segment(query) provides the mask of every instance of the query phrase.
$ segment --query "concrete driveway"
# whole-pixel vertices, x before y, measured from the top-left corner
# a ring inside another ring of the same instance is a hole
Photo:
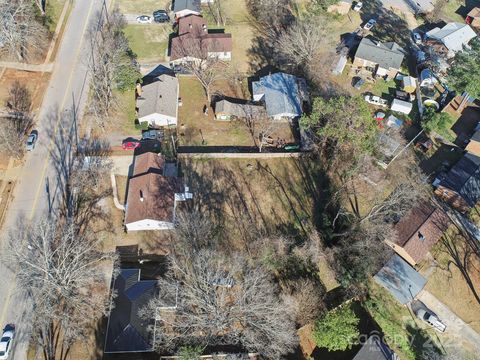
[[[454,347],[458,347],[459,344],[463,344],[468,348],[479,354],[480,352],[480,335],[454,313],[444,304],[437,299],[434,295],[423,289],[417,296],[416,298],[422,302],[425,306],[436,314],[442,322],[446,325],[446,329],[445,333],[448,337],[445,342],[442,341],[443,346],[448,350],[449,346]]]

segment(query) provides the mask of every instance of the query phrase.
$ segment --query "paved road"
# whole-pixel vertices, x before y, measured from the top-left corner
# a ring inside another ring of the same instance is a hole
[[[51,190],[55,188],[55,178],[50,156],[50,151],[53,147],[51,134],[60,126],[71,126],[71,118],[59,118],[57,114],[64,113],[64,109],[72,108],[72,93],[74,94],[80,113],[84,106],[88,79],[86,65],[88,53],[84,36],[91,17],[102,8],[103,0],[77,0],[74,5],[58,52],[51,79],[40,110],[36,126],[39,133],[39,140],[34,151],[28,154],[20,179],[15,188],[12,201],[7,212],[4,225],[0,234],[1,244],[3,245],[9,231],[20,225],[17,220],[21,214],[27,219],[35,219],[48,212],[48,203],[45,188],[46,178],[48,178]],[[29,301],[23,297],[16,287],[14,273],[5,267],[3,262],[0,266],[2,277],[0,289],[0,325],[7,323],[14,323],[17,328],[17,338],[14,359],[19,360],[26,359],[28,336],[28,326],[31,321],[32,313]]]
[[[461,343],[466,342],[476,353],[480,353],[480,335],[454,313],[444,304],[441,302],[433,295],[427,291],[423,290],[417,295],[417,299],[424,303],[423,304],[434,312],[446,326],[446,330],[445,333],[455,338],[455,342],[443,344],[446,349],[449,346],[456,346]]]

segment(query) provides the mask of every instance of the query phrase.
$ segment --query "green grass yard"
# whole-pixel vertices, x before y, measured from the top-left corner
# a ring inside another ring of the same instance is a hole
[[[167,10],[168,6],[172,1],[166,0],[144,0],[140,1],[136,0],[115,0],[114,4],[119,7],[120,11],[125,14],[140,14],[151,15],[152,12],[159,9],[163,9]]]
[[[48,28],[51,33],[55,32],[56,27],[58,23],[60,17],[65,4],[67,0],[48,0],[46,6],[47,24]]]
[[[168,45],[168,39],[171,27],[167,24],[163,25],[158,24],[144,25],[128,24],[125,29],[125,34],[130,44],[131,49],[137,54],[139,60],[145,60],[161,62],[165,60],[165,56]]]

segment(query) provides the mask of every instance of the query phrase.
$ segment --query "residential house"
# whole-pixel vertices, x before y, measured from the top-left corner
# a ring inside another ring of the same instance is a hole
[[[235,103],[224,99],[215,103],[215,119],[218,120],[227,121],[239,119],[259,119],[266,116],[266,112],[263,106],[259,105],[252,104],[246,103]]]
[[[467,15],[465,20],[466,24],[470,25],[473,28],[478,31],[480,30],[480,7],[474,7]]]
[[[211,57],[217,58],[224,61],[231,61],[232,43],[232,39],[231,34],[220,32],[209,32],[207,25],[207,21],[202,17],[197,15],[189,15],[179,19],[178,24],[178,32],[176,36],[172,38],[170,46],[170,65],[180,65],[186,62],[199,61]]]
[[[176,20],[189,15],[200,15],[201,11],[201,4],[200,0],[174,0],[172,10],[174,14]]]
[[[128,183],[128,190],[125,214],[125,226],[127,231],[156,230],[166,230],[174,228],[176,209],[179,203],[193,198],[193,196],[189,191],[188,187],[184,186],[182,179],[175,176],[168,176],[166,169],[167,165],[162,155],[157,154],[148,152],[134,157],[133,174]]]
[[[470,153],[466,153],[450,170],[449,172],[436,179],[433,184],[435,188],[435,194],[449,203],[454,207],[463,212],[467,211],[471,208],[475,206],[480,199],[480,157]]]
[[[464,46],[468,45],[469,41],[476,37],[476,34],[470,26],[466,24],[456,23],[447,23],[442,29],[437,27],[431,30],[426,33],[426,44],[434,46],[436,51],[444,54],[449,57],[453,57],[456,52],[463,50]]]
[[[136,105],[138,122],[146,122],[152,127],[159,127],[177,125],[178,111],[178,104],[179,84],[178,80],[174,75],[166,74],[162,74],[155,77],[146,77],[143,84],[137,88],[137,94]]]
[[[449,222],[449,218],[442,210],[427,203],[420,203],[414,207],[402,218],[394,225],[395,236],[392,240],[387,240],[387,244],[392,247],[394,251],[411,265],[414,266],[424,259],[434,244],[436,244],[448,227]]]
[[[380,337],[376,335],[371,335],[367,340],[362,346],[358,353],[354,356],[353,360],[399,360],[400,358],[384,343]]]
[[[396,300],[402,304],[406,304],[412,301],[423,288],[428,281],[421,275],[410,265],[398,255],[394,254],[383,268],[374,276],[374,280],[390,292]]]
[[[383,43],[379,41],[368,38],[363,38],[360,43],[356,52],[353,64],[357,69],[365,69],[370,72],[375,76],[389,79],[393,79],[399,71],[404,58],[405,51],[395,42],[389,42]]]
[[[151,328],[154,324],[155,318],[144,319],[139,316],[139,310],[143,308],[158,294],[157,281],[153,280],[140,280],[140,269],[120,269],[118,276],[114,279],[112,292],[116,295],[113,299],[111,305],[107,328],[104,352],[109,353],[148,352],[154,351],[154,335]]]
[[[303,111],[303,103],[308,101],[306,83],[304,79],[288,74],[281,72],[261,77],[258,81],[252,82],[252,92],[254,101],[260,101],[264,102],[268,116],[276,120],[286,119],[290,120],[300,116]]]

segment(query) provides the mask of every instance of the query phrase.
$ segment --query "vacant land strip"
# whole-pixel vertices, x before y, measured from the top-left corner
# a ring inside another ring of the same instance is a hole
[[[165,61],[165,57],[168,44],[169,35],[172,30],[170,24],[139,25],[133,24],[128,24],[125,29],[125,34],[132,50],[137,55],[139,62],[144,62],[148,61],[155,62],[161,62]]]
[[[118,6],[121,12],[125,14],[129,13],[134,14],[143,14],[151,16],[153,11],[161,9],[166,10],[171,1],[167,0],[144,0],[140,1],[132,0],[114,0],[114,6]]]

